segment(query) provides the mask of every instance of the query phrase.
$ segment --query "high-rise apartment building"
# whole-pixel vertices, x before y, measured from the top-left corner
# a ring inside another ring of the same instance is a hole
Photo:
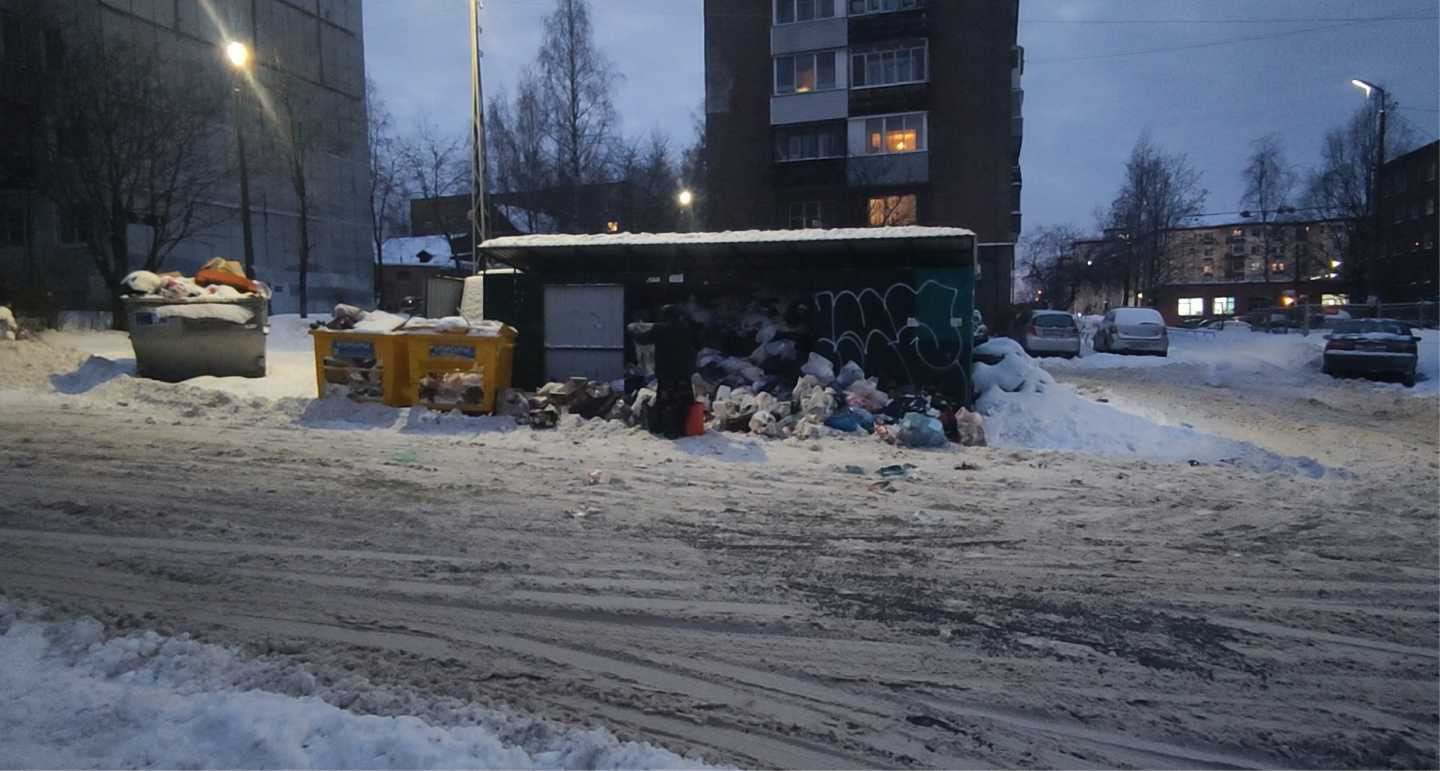
[[[705,0],[706,134],[708,153],[705,212],[713,229],[848,227],[898,225],[956,226],[974,229],[982,245],[977,304],[988,314],[1000,314],[1009,303],[1015,241],[1020,231],[1023,51],[1017,44],[1019,0]]]

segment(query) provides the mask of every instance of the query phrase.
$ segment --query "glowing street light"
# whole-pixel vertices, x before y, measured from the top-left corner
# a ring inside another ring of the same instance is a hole
[[[1352,79],[1351,84],[1364,91],[1364,92],[1368,98],[1373,91],[1377,90],[1378,87],[1366,81],[1359,79]]]
[[[681,191],[678,196],[678,202],[681,207],[689,208],[693,204],[694,198],[694,193],[687,189]]]
[[[226,56],[234,67],[242,69],[246,67],[250,57],[250,53],[248,47],[244,44],[238,41],[231,41],[225,47],[225,52]]]
[[[254,256],[248,171],[243,126],[243,75],[250,59],[250,51],[244,43],[237,41],[230,41],[224,47],[224,53],[236,72],[237,78],[234,89],[234,114],[240,178],[240,207],[242,231],[242,243],[244,266],[247,276],[252,279],[256,278],[254,267]]]

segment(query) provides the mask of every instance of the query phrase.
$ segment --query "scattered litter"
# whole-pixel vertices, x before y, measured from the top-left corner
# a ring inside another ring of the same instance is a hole
[[[878,474],[884,477],[893,477],[906,476],[913,469],[917,468],[915,465],[906,463],[902,465],[893,465],[882,467],[877,470]]]
[[[414,451],[404,450],[394,452],[391,456],[391,460],[396,463],[400,463],[409,464],[417,462],[418,456]]]
[[[844,467],[844,472],[848,474],[859,475],[866,474],[862,467],[854,465],[848,465]]]
[[[586,477],[586,485],[597,485],[600,483],[602,476],[602,472],[599,470],[591,470]]]

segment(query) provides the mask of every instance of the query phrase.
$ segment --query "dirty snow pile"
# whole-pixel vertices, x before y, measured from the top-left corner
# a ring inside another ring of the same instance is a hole
[[[1080,396],[1072,387],[1058,383],[1012,339],[996,338],[976,348],[977,361],[974,371],[977,411],[984,416],[986,435],[991,446],[1076,452],[1114,456],[1133,456],[1156,461],[1234,465],[1258,471],[1285,471],[1319,477],[1325,473],[1324,467],[1311,458],[1280,456],[1249,443],[1222,438],[1182,426],[1167,426]]]
[[[443,724],[411,716],[391,717],[359,714],[333,706],[315,695],[324,689],[308,671],[278,662],[243,658],[231,650],[186,639],[163,637],[150,632],[106,639],[101,624],[91,619],[51,622],[37,620],[35,611],[0,602],[0,746],[0,768],[700,768],[701,764],[648,744],[620,741],[607,731],[565,728],[519,716],[471,707],[451,711]]]

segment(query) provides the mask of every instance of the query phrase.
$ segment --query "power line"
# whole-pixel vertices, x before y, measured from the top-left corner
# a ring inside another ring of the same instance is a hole
[[[1349,22],[1261,35],[1184,45],[1073,57],[1031,58],[1026,63],[1050,63],[1073,62],[1109,59],[1216,47],[1281,38],[1349,27],[1353,27],[1399,20],[1411,21],[1440,19],[1436,14],[1427,16],[1397,17],[1382,19],[1373,19],[1362,22]]]

